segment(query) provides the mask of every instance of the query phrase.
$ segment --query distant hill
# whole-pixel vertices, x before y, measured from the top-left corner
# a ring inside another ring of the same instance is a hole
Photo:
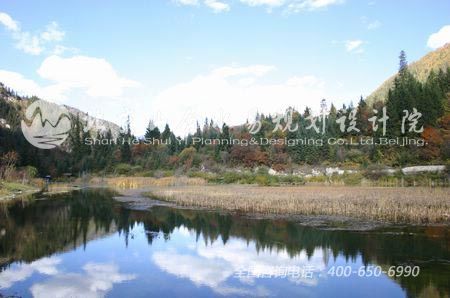
[[[423,57],[419,60],[409,64],[408,68],[413,75],[421,82],[425,81],[432,69],[433,71],[439,71],[439,69],[446,70],[450,65],[450,43],[448,43],[440,48],[434,51],[429,53]],[[380,101],[384,102],[386,100],[389,89],[392,87],[396,74],[388,79],[371,94],[366,98],[367,104],[372,104],[375,102]]]
[[[19,96],[5,86],[0,81],[0,127],[15,129],[19,128],[21,119],[23,119],[23,115],[29,103],[33,98],[23,97]],[[111,122],[93,117],[84,112],[70,106],[64,105],[73,116],[78,116],[82,123],[87,124],[90,130],[94,135],[98,132],[105,133],[110,129],[113,137],[118,137],[121,128],[116,124]]]

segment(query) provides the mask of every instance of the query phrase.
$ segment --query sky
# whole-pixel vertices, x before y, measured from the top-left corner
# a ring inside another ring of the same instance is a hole
[[[399,50],[405,50],[409,61],[413,61],[450,41],[450,0],[411,0],[407,1],[373,0],[211,0],[99,1],[49,1],[1,0],[0,5],[0,81],[23,95],[36,95],[47,100],[72,106],[87,112],[91,115],[124,125],[129,114],[133,133],[142,136],[150,119],[162,129],[167,122],[177,134],[184,135],[195,130],[197,120],[202,124],[206,116],[219,124],[237,125],[254,119],[256,112],[268,114],[281,113],[290,106],[302,111],[307,105],[318,111],[322,97],[338,106],[357,102],[360,96],[367,96],[386,79],[397,71]]]

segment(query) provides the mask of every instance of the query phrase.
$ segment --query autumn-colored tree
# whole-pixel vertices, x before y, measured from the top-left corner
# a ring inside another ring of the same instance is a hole
[[[145,156],[144,155],[146,151],[147,152],[149,148],[149,145],[144,143],[138,143],[140,144],[133,145],[131,149],[132,157],[134,159]]]
[[[233,146],[232,150],[230,155],[233,162],[237,164],[243,164],[247,167],[251,167],[261,165],[268,165],[268,156],[266,152],[262,152],[258,146]]]
[[[421,153],[422,157],[426,159],[431,159],[436,158],[440,156],[440,149],[443,142],[443,139],[439,132],[436,128],[427,126],[429,127],[425,127],[423,132],[422,133],[422,138],[425,140],[426,144],[423,148],[422,152]]]

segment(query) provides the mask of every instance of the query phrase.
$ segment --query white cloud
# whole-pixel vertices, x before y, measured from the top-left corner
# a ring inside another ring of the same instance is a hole
[[[315,88],[323,88],[325,83],[316,77],[311,75],[305,75],[307,76],[297,77],[293,77],[287,80],[286,84],[289,86],[301,86]]]
[[[290,13],[297,13],[301,11],[311,11],[328,7],[329,6],[343,3],[346,0],[238,0],[243,4],[252,7],[264,6],[267,7],[267,12],[271,13],[274,8],[285,7],[284,12],[289,14]],[[224,1],[212,0],[203,0],[203,4],[210,8],[216,13],[230,11],[230,5]],[[193,6],[199,4],[199,0],[172,0],[176,3],[180,5],[188,5]]]
[[[216,13],[225,12],[230,10],[230,6],[226,3],[214,0],[205,0],[204,3],[204,4],[210,8]]]
[[[36,96],[53,101],[57,102],[62,100],[66,98],[63,92],[67,90],[61,86],[54,85],[50,85],[43,87],[38,84],[34,81],[26,78],[22,75],[18,73],[4,70],[0,70],[0,82],[11,88],[15,91],[20,95],[25,96]]]
[[[251,65],[253,66],[243,67],[228,67],[230,66],[222,67],[218,68],[212,71],[211,75],[225,78],[234,76],[245,75],[252,75],[258,77],[259,77],[263,76],[272,71],[275,70],[275,66],[263,65]]]
[[[256,280],[255,276],[267,275],[273,273],[274,268],[286,268],[310,266],[314,272],[313,278],[286,276],[287,282],[309,286],[316,286],[319,282],[318,273],[326,269],[324,258],[327,252],[321,249],[314,250],[312,256],[308,257],[304,251],[293,257],[284,249],[280,249],[275,252],[269,249],[257,249],[254,241],[248,242],[233,237],[224,245],[220,240],[209,244],[199,244],[192,246],[179,247],[156,251],[152,256],[152,261],[162,270],[168,273],[179,277],[188,279],[197,286],[208,286],[215,292],[222,295],[263,296],[274,296],[267,288],[255,285]],[[249,272],[248,276],[236,274],[243,271]]]
[[[60,30],[59,26],[56,22],[52,22],[48,25],[47,25],[46,29],[47,30],[42,33],[41,34],[41,38],[46,41],[60,41],[64,38],[65,34],[65,32],[61,30]]]
[[[252,65],[243,67],[219,67],[206,74],[199,75],[188,81],[174,85],[157,94],[149,110],[155,115],[148,115],[155,121],[158,126],[163,126],[167,121],[178,134],[185,134],[194,131],[196,121],[204,119],[205,117],[212,118],[217,122],[225,122],[230,125],[243,124],[247,119],[252,120],[257,112],[269,113],[284,112],[288,106],[302,108],[306,105],[318,109],[322,98],[326,97],[323,81],[313,75],[299,76],[292,77],[278,83],[269,83],[261,81],[276,68],[269,65]]]
[[[0,22],[7,30],[11,32],[11,37],[15,40],[16,44],[16,48],[21,50],[28,54],[35,55],[40,55],[46,49],[46,45],[50,43],[60,41],[64,38],[65,32],[61,30],[56,22],[52,22],[46,26],[46,28],[43,32],[34,34],[21,30],[19,23],[13,19],[7,14],[3,12],[0,12]]]
[[[33,297],[47,297],[51,292],[51,296],[56,298],[71,297],[78,297],[91,298],[104,297],[108,291],[112,289],[114,284],[135,279],[137,275],[129,274],[120,274],[118,268],[115,264],[95,263],[89,263],[83,266],[84,274],[74,273],[63,273],[42,282],[35,283],[30,289]]]
[[[362,51],[361,45],[362,46],[364,42],[361,40],[349,40],[345,42],[345,47],[347,51],[347,52],[351,52],[358,53]]]
[[[199,258],[193,255],[186,255],[169,252],[160,251],[153,254],[152,259],[162,270],[181,277],[189,277],[193,283],[198,286],[205,285],[214,288],[218,287],[223,282],[233,274],[232,268],[229,268],[228,264],[222,260],[211,260]]]
[[[175,0],[175,3],[182,5],[192,5],[190,6],[198,5],[198,0]]]
[[[20,32],[14,34],[13,37],[16,41],[16,47],[21,50],[28,54],[35,55],[40,55],[44,50],[41,40],[38,36],[33,35],[27,32]]]
[[[71,89],[80,88],[84,90],[87,95],[94,97],[114,97],[122,95],[124,88],[135,87],[139,85],[136,81],[130,80],[119,76],[110,63],[104,59],[85,56],[74,56],[70,58],[64,58],[54,55],[45,59],[37,71],[39,75],[43,78],[54,82],[65,89]]]
[[[370,22],[367,26],[367,27],[369,30],[373,30],[379,28],[381,26],[381,22],[377,20],[376,20],[372,22]]]
[[[14,20],[7,14],[3,12],[0,12],[0,23],[1,23],[9,30],[13,31],[17,31],[19,30],[19,26],[17,22]]]
[[[366,25],[368,30],[373,30],[378,28],[383,24],[378,20],[371,20],[367,17],[365,16],[361,16],[360,19],[363,24]]]
[[[440,47],[450,42],[450,25],[447,25],[442,27],[439,31],[430,35],[427,42],[427,46],[433,49],[439,48]]]
[[[0,289],[4,289],[10,287],[16,283],[24,280],[30,277],[34,272],[38,272],[42,274],[49,275],[55,275],[59,273],[56,267],[61,261],[59,258],[51,258],[45,257],[43,258],[28,264],[24,263],[19,265],[15,265],[10,267],[4,271],[0,272]]]
[[[90,97],[116,97],[121,96],[126,88],[139,86],[138,82],[121,77],[115,70],[110,63],[103,59],[84,56],[74,56],[70,58],[64,58],[54,55],[45,59],[37,71],[41,78],[46,79],[52,83],[42,86],[18,73],[5,70],[0,70],[0,81],[20,94],[20,95],[29,96],[35,95],[44,99],[55,102],[62,102],[66,100],[72,91],[80,90]]]
[[[51,52],[51,55],[55,55],[59,56],[63,54],[64,53],[69,52],[74,54],[75,53],[79,52],[80,51],[76,48],[63,46],[61,45],[56,45]]]
[[[230,10],[230,5],[224,2],[223,2],[216,0],[204,0],[204,5],[211,9],[214,13],[218,13],[225,12]],[[196,6],[199,4],[199,0],[173,0],[176,4],[186,6]]]
[[[294,0],[288,4],[286,12],[289,13],[298,13],[302,11],[313,11],[318,9],[322,9],[333,5],[341,4],[345,1],[343,0]]]
[[[282,6],[285,2],[285,0],[239,0],[243,3],[249,6],[262,6],[275,7]]]

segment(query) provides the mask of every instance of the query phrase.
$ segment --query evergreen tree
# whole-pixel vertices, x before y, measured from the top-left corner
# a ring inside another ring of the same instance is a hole
[[[367,106],[367,104],[364,100],[362,96],[361,96],[358,104],[356,117],[357,117],[356,121],[357,123],[356,125],[359,130],[360,128],[360,130],[359,134],[363,135],[367,135],[369,122],[368,120],[369,118],[369,110]]]
[[[161,134],[158,127],[154,125],[154,124],[152,120],[150,120],[146,130],[145,137],[145,138],[149,140],[158,139],[160,138]]]
[[[121,133],[121,139],[122,141],[120,149],[121,153],[121,161],[125,163],[127,163],[131,162],[131,158],[132,158],[130,141],[132,137],[131,134],[130,122],[130,118],[128,115],[127,120],[125,133]]]
[[[230,134],[229,127],[225,124],[227,123],[223,123],[221,132],[219,138],[222,140],[229,140],[231,136]],[[221,142],[219,146],[220,151],[225,151],[229,152],[231,149],[231,144],[230,144],[226,142]]]
[[[164,140],[169,140],[171,135],[171,131],[169,126],[170,125],[166,124],[164,129],[161,135],[161,138]]]
[[[401,50],[399,57],[399,72],[407,71],[406,70],[408,65],[406,57],[406,54],[404,50]]]
[[[194,137],[198,138],[202,138],[202,132],[198,121],[197,120],[196,127],[196,134],[195,132]],[[196,142],[194,146],[197,151],[199,151],[199,150],[202,146],[200,142]]]

